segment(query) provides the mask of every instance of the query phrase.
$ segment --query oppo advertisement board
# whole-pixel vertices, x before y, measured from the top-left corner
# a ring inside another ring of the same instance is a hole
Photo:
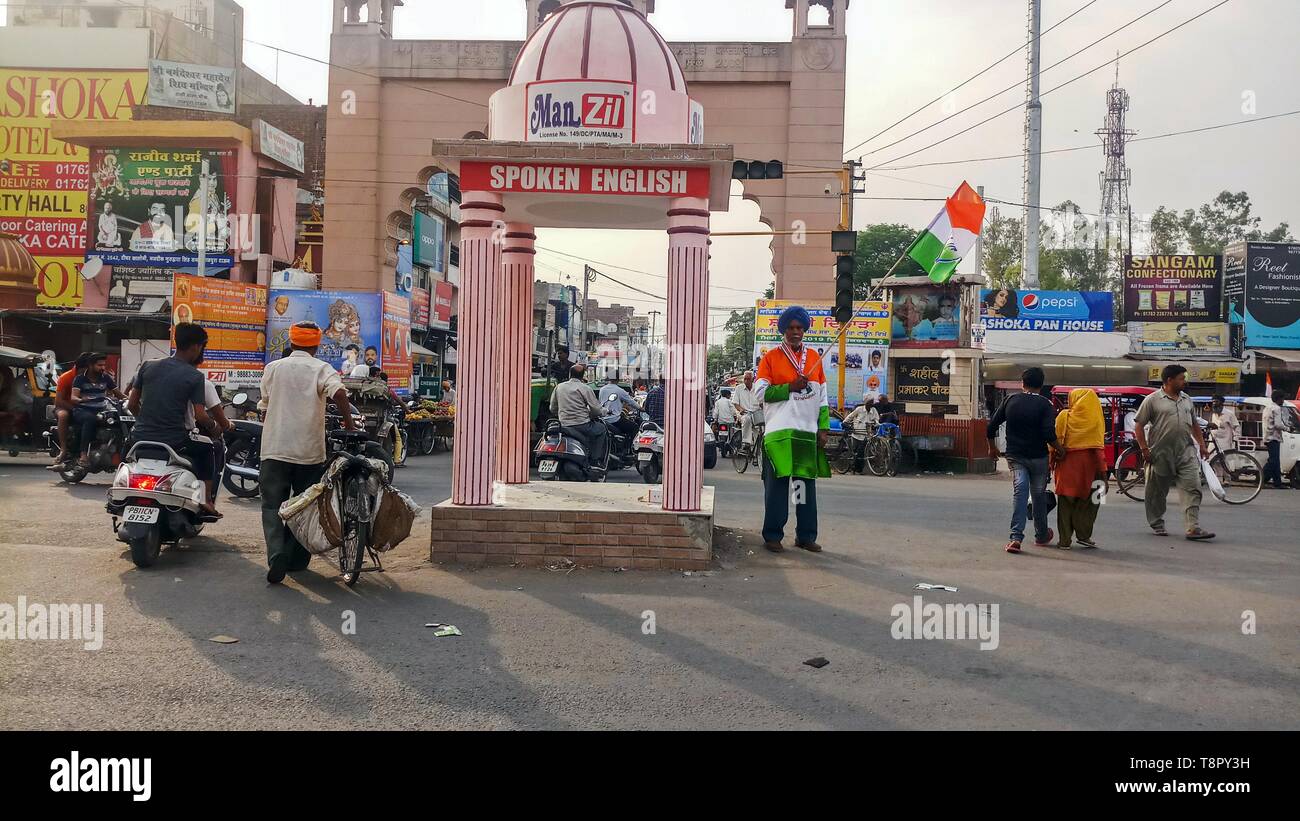
[[[1113,330],[1113,296],[1109,292],[1050,291],[1001,288],[980,290],[980,320],[988,331],[1109,332]]]
[[[1226,287],[1225,292],[1229,321],[1243,326],[1245,347],[1292,349],[1300,348],[1300,244],[1241,242],[1225,248],[1223,263]]]

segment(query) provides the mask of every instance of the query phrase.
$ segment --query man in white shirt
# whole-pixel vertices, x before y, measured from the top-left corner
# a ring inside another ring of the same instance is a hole
[[[719,423],[733,424],[737,421],[735,407],[734,403],[731,397],[731,389],[724,388],[720,391],[720,395],[714,404],[713,413],[714,420]]]
[[[761,411],[762,401],[757,392],[753,390],[754,372],[750,370],[743,374],[742,386],[736,388],[734,396],[733,405],[740,418],[742,429],[742,442],[747,445],[752,445],[754,440],[753,432],[754,430],[755,414]]]
[[[1241,427],[1234,410],[1231,406],[1226,405],[1224,397],[1216,395],[1212,404],[1212,422],[1217,428],[1211,432],[1211,437],[1220,451],[1225,451],[1235,447],[1235,443],[1241,432]]]
[[[306,570],[312,556],[297,540],[279,516],[279,507],[293,495],[300,494],[322,477],[327,456],[325,426],[327,401],[334,400],[346,429],[356,430],[347,389],[330,363],[314,358],[323,332],[313,322],[300,322],[290,328],[291,355],[267,364],[263,373],[261,391],[266,413],[261,444],[260,483],[262,502],[262,521],[268,556],[267,582],[279,584],[287,572]]]
[[[1280,456],[1283,433],[1290,429],[1282,392],[1275,390],[1272,394],[1270,403],[1264,410],[1264,441],[1269,455],[1264,468],[1264,481],[1277,489],[1283,489]]]

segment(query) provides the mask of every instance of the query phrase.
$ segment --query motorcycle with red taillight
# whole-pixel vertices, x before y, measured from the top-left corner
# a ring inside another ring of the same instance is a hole
[[[195,475],[193,464],[165,443],[141,441],[132,446],[117,471],[108,493],[107,511],[111,516],[116,539],[129,544],[132,560],[138,568],[150,567],[157,561],[163,544],[177,545],[182,539],[196,537],[209,520],[200,509],[205,497],[205,483]]]

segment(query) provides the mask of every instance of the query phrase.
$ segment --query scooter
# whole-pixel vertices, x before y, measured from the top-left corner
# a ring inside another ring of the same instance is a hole
[[[201,508],[205,495],[205,484],[195,475],[192,464],[166,444],[153,442],[137,442],[128,452],[108,491],[107,512],[113,517],[112,524],[118,540],[129,544],[133,563],[142,569],[152,566],[158,558],[163,543],[177,544],[183,539],[199,535],[206,521],[214,521],[203,515]]]
[[[658,484],[663,472],[663,453],[664,431],[660,426],[652,422],[645,421],[634,441],[637,460],[637,469],[646,484]],[[718,439],[709,423],[704,422],[704,455],[703,468],[712,470],[716,465],[719,451]]]
[[[605,447],[601,453],[589,454],[589,446],[585,439],[580,438],[570,429],[563,428],[556,418],[548,422],[543,437],[539,440],[535,453],[538,463],[538,472],[542,479],[582,482],[591,481],[597,482],[604,481],[611,465],[611,451],[616,433],[610,425],[602,421],[606,428]]]
[[[234,428],[224,434],[225,452],[225,466],[222,472],[222,485],[233,495],[239,498],[251,498],[260,495],[260,445],[263,429],[263,423],[249,419],[231,417]],[[240,393],[233,396],[232,407],[245,407],[249,401],[246,393]]]

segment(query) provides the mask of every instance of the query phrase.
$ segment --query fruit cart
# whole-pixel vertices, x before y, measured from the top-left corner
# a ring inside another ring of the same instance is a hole
[[[406,417],[413,452],[424,455],[432,454],[439,444],[447,451],[451,451],[454,428],[454,407],[450,402],[422,400],[415,410],[408,413]]]

